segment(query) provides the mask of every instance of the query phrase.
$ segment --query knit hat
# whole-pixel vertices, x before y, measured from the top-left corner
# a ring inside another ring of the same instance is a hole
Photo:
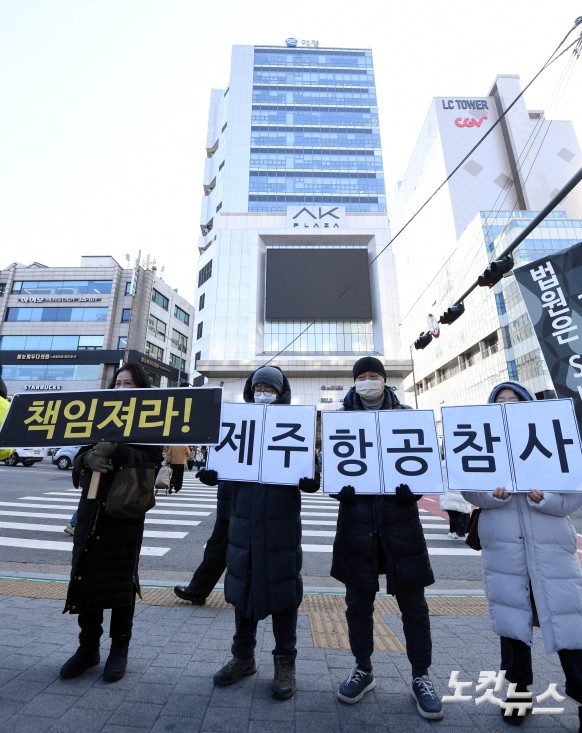
[[[274,388],[280,396],[282,394],[284,382],[281,370],[275,367],[266,366],[260,368],[253,374],[251,384],[253,389],[257,383],[264,383]]]
[[[488,399],[488,403],[493,403],[501,390],[508,389],[512,391],[523,401],[532,401],[537,400],[535,396],[526,386],[514,381],[507,381],[499,384],[494,387]]]
[[[386,372],[384,367],[380,360],[371,356],[367,356],[359,359],[353,366],[353,375],[354,381],[360,375],[366,372],[375,372],[381,375],[385,381],[386,379]]]

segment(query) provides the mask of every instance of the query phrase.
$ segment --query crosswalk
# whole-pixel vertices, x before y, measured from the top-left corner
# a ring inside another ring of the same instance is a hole
[[[54,553],[70,553],[72,540],[62,532],[78,505],[79,491],[67,486],[61,490],[48,491],[36,496],[26,494],[11,501],[0,501],[0,546]],[[156,495],[156,506],[147,513],[141,555],[153,557],[163,557],[182,542],[193,542],[191,535],[193,529],[199,526],[207,532],[198,533],[196,542],[204,543],[213,528],[216,505],[216,488],[203,485],[191,474],[186,473],[182,490],[178,495]],[[339,503],[330,497],[317,493],[302,496],[303,552],[312,554],[332,552]],[[466,546],[462,540],[453,540],[448,537],[448,518],[438,507],[438,497],[424,497],[418,505],[430,555],[476,557],[480,555]]]

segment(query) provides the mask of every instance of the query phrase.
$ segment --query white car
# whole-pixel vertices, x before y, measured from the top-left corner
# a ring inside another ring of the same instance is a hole
[[[4,464],[8,466],[14,466],[21,462],[23,466],[32,466],[34,463],[43,461],[44,457],[44,451],[41,447],[36,448],[18,447],[9,457],[4,460]]]
[[[52,463],[62,470],[66,470],[71,467],[76,456],[81,447],[82,446],[66,446],[59,449],[52,458]]]

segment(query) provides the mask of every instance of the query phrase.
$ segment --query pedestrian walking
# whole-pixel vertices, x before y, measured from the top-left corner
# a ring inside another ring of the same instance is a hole
[[[550,492],[534,486],[528,492],[508,493],[503,486],[491,492],[462,492],[466,499],[481,508],[478,525],[479,538],[482,546],[483,578],[493,629],[500,637],[500,669],[505,670],[505,678],[515,686],[509,690],[506,701],[516,705],[501,708],[502,719],[510,725],[519,726],[525,721],[525,714],[520,715],[518,705],[531,700],[529,687],[534,683],[531,652],[534,625],[540,627],[546,653],[557,652],[565,677],[565,693],[579,705],[580,729],[582,733],[582,572],[577,554],[576,530],[568,516],[582,506],[582,494]],[[535,396],[523,384],[508,380],[496,385],[489,396],[488,403],[503,403],[535,400]]]
[[[429,612],[423,589],[435,582],[416,502],[420,497],[413,494],[407,485],[401,484],[394,495],[357,495],[353,486],[344,486],[336,497],[340,503],[333,552],[331,575],[346,585],[346,613],[350,645],[356,664],[337,692],[338,700],[354,705],[376,686],[371,659],[373,652],[373,617],[375,596],[379,589],[379,574],[386,574],[387,593],[394,595],[401,613],[407,653],[412,669],[411,689],[419,714],[426,719],[439,719],[443,717],[442,705],[429,676],[432,652]],[[354,386],[348,391],[343,404],[344,411],[411,409],[400,404],[393,390],[386,386],[386,371],[381,361],[374,356],[360,358],[353,366]]]
[[[186,445],[174,445],[167,448],[165,459],[172,469],[172,476],[169,489],[167,494],[178,493],[182,490],[185,466],[189,453],[189,447]]]

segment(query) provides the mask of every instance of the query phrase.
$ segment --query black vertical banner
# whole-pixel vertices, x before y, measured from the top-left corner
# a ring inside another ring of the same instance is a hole
[[[570,248],[514,269],[514,273],[545,359],[558,398],[572,398],[579,426],[582,428],[582,241]]]

